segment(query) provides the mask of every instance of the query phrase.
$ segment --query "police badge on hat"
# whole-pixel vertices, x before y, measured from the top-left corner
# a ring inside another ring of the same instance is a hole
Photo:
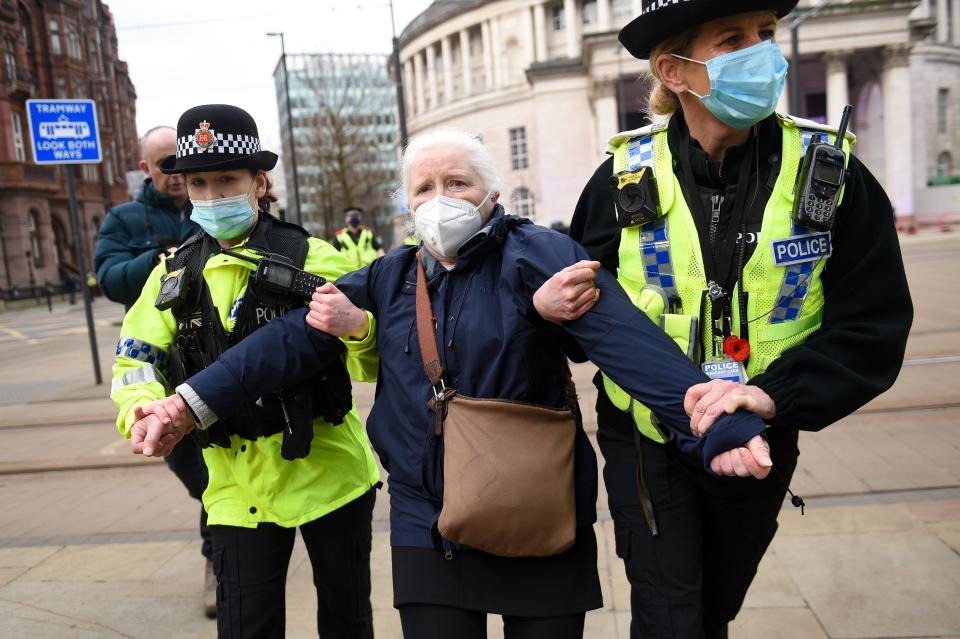
[[[214,130],[210,129],[210,123],[205,120],[199,123],[199,128],[195,130],[193,138],[194,145],[201,149],[206,150],[215,144],[217,139]]]

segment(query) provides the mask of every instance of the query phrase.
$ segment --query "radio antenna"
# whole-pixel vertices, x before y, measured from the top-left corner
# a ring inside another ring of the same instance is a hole
[[[842,150],[843,141],[845,136],[849,121],[850,116],[852,112],[852,106],[848,104],[844,107],[835,142],[835,147]]]

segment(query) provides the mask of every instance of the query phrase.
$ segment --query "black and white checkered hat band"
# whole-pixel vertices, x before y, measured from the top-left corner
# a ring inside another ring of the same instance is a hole
[[[689,0],[644,0],[641,4],[641,8],[640,15],[644,15],[673,5],[681,4]]]
[[[197,155],[207,153],[245,155],[250,155],[261,151],[259,139],[253,136],[238,134],[221,133],[216,132],[214,143],[206,148],[202,148],[195,143],[193,134],[181,137],[177,139],[176,158],[192,155]]]

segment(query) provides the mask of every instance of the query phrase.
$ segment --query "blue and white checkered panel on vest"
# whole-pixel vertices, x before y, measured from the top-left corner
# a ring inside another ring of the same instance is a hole
[[[648,284],[662,288],[671,298],[676,296],[674,275],[670,255],[670,246],[666,219],[661,218],[655,221],[642,226],[640,230],[640,246],[645,278]]]
[[[125,337],[121,337],[118,342],[116,351],[116,355],[145,362],[154,366],[166,377],[167,372],[167,353],[158,347],[138,339]]]
[[[667,218],[661,217],[654,221],[640,227],[640,247],[645,279],[648,285],[660,287],[671,298],[677,297],[674,273],[671,260]],[[627,152],[628,171],[635,171],[645,165],[652,173],[654,169],[654,158],[653,135],[640,138],[635,138],[628,143]]]
[[[780,323],[797,319],[802,309],[813,272],[820,260],[819,259],[789,265],[784,268],[784,276],[775,306],[770,315],[769,323]],[[799,236],[813,234],[818,232],[793,224],[793,236]]]
[[[818,263],[819,259],[786,266],[783,279],[775,308],[770,315],[769,323],[780,323],[797,319],[803,306],[812,274]],[[822,141],[829,138],[827,134],[821,131],[806,129],[800,129],[801,147],[801,158],[805,156],[807,149],[815,136],[820,135]],[[793,224],[793,236],[799,236],[811,234],[818,232]]]
[[[647,166],[652,172],[654,163],[653,140],[653,136],[648,136],[641,138],[635,138],[628,143],[627,154],[627,163],[629,171],[634,171],[643,166]]]

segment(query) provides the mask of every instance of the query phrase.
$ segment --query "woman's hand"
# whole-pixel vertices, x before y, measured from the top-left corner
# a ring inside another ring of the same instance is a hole
[[[768,475],[772,467],[769,444],[763,435],[756,435],[747,442],[744,446],[738,447],[715,456],[710,463],[710,467],[717,476],[741,477],[753,477],[757,479],[763,479]]]
[[[691,431],[696,436],[702,436],[722,414],[731,414],[740,409],[751,411],[766,420],[775,416],[776,410],[774,402],[766,392],[756,386],[739,384],[724,380],[713,380],[689,387],[684,400],[684,410],[691,418]]]
[[[600,291],[594,284],[596,272],[601,266],[600,262],[584,260],[565,268],[552,276],[533,295],[533,305],[542,318],[556,324],[577,319],[593,307],[599,299]]]
[[[131,445],[133,453],[159,457],[167,456],[176,444],[194,427],[195,421],[192,413],[179,395],[175,394],[169,397],[155,401],[144,407],[134,407],[134,414],[136,421],[131,431]]]
[[[331,283],[327,283],[316,290],[309,305],[310,311],[306,318],[307,324],[318,330],[337,337],[349,337],[355,339],[363,339],[367,336],[369,329],[369,323],[367,315],[363,310],[357,307],[341,292]]]

